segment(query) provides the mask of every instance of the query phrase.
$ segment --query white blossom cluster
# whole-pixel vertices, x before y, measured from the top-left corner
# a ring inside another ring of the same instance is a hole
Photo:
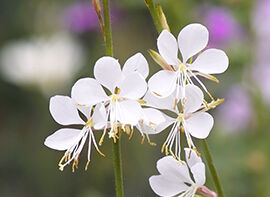
[[[56,122],[64,126],[73,125],[82,125],[81,129],[63,128],[46,138],[45,145],[55,150],[66,151],[59,164],[61,170],[73,161],[73,171],[78,165],[79,156],[88,137],[88,160],[86,170],[90,160],[91,148],[92,144],[99,153],[103,155],[99,148],[106,134],[116,142],[123,132],[131,137],[135,126],[151,145],[149,135],[160,133],[170,126],[170,131],[162,147],[162,151],[167,155],[156,163],[160,175],[153,176],[148,180],[154,192],[160,196],[166,196],[193,197],[199,187],[205,184],[205,166],[195,145],[192,138],[204,139],[209,135],[214,123],[214,119],[207,111],[216,107],[222,100],[213,98],[198,76],[214,80],[218,80],[210,74],[218,74],[224,72],[228,67],[228,58],[222,50],[216,49],[207,49],[209,34],[207,28],[200,24],[190,24],[182,29],[177,40],[168,30],[163,30],[156,41],[159,53],[155,53],[155,59],[164,69],[155,74],[146,82],[149,72],[148,63],[141,53],[135,54],[126,61],[122,69],[118,61],[112,57],[101,57],[94,65],[94,78],[82,78],[75,83],[71,91],[71,97],[58,95],[51,98],[50,103],[50,111]],[[181,160],[181,151],[184,145],[179,142],[181,136],[185,136],[188,147],[184,148],[187,162]],[[97,130],[104,133],[97,144],[94,134]],[[212,101],[207,102],[201,89],[194,84],[199,84]],[[178,57],[178,48],[181,53],[181,61]]]

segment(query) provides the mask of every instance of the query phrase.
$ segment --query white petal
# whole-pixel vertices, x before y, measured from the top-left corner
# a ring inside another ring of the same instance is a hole
[[[118,83],[118,82],[122,80],[123,76],[119,62],[115,58],[106,56],[101,58],[95,63],[94,70],[94,75],[97,81],[101,84],[107,88],[112,92],[114,91],[114,89]]]
[[[188,84],[186,87],[186,100],[184,104],[184,112],[185,114],[194,112],[200,108],[203,103],[204,96],[203,93],[200,88],[194,85]]]
[[[120,93],[119,96],[122,97],[132,99],[138,99],[140,98],[146,93],[147,89],[147,84],[144,78],[138,73],[131,73],[131,74],[126,76],[124,80],[119,83],[118,88],[120,89]]]
[[[199,112],[194,114],[193,114],[185,121],[186,123],[187,131],[193,136],[199,139],[205,139],[209,134],[212,128],[214,123],[214,119],[213,118],[209,113],[203,112]]]
[[[62,125],[81,124],[85,124],[85,123],[80,117],[77,109],[71,98],[67,96],[53,96],[55,97],[51,97],[50,102],[49,109],[51,114],[56,122]]]
[[[193,70],[208,74],[217,74],[225,72],[227,69],[229,64],[229,60],[227,56],[224,51],[217,49],[207,49],[209,50],[205,50],[202,54],[198,56],[194,62],[188,67],[192,70]]]
[[[173,123],[173,119],[171,118],[167,116],[158,110],[151,108],[144,108],[143,111],[143,120],[138,124],[140,124],[139,129],[142,132],[146,134],[155,134],[159,133],[169,126],[169,125]],[[171,119],[169,120],[168,120],[169,118]]]
[[[77,81],[72,88],[71,94],[72,100],[73,98],[76,102],[77,103],[81,105],[94,105],[103,101],[109,100],[108,99],[108,97],[101,86],[95,79],[91,78],[82,78]]]
[[[191,24],[186,26],[179,32],[178,39],[179,48],[181,52],[184,64],[190,57],[191,57],[198,53],[202,50],[207,46],[209,34],[207,28],[200,24]]]
[[[153,95],[150,91],[147,91],[147,92],[143,98],[143,100],[147,103],[144,105],[160,109],[164,109],[173,110],[174,106],[174,101],[173,94],[167,97],[161,98],[158,97]]]
[[[94,129],[98,130],[103,128],[105,127],[107,123],[106,116],[106,110],[104,104],[101,103],[96,105],[93,113],[93,123]]]
[[[194,165],[194,166],[190,168],[194,178],[195,182],[197,186],[201,186],[204,185],[205,181],[206,181],[205,172],[205,167],[204,163],[200,162]]]
[[[157,96],[161,98],[163,97],[167,97],[172,94],[176,87],[176,83],[177,75],[175,72],[172,71],[162,70],[158,72],[151,77],[148,82],[148,86],[151,92],[156,96]]]
[[[196,164],[200,162],[202,162],[202,161],[201,157],[197,155],[197,154],[193,149],[189,148],[185,148],[185,154],[186,160],[188,164],[189,168],[190,168]]]
[[[122,71],[125,76],[126,76],[134,72],[138,72],[139,73],[145,78],[148,76],[149,72],[149,66],[147,61],[144,56],[140,53],[136,53],[136,54],[130,57],[125,63]]]
[[[166,62],[170,65],[176,65],[179,63],[178,56],[178,49],[177,42],[175,38],[171,33],[166,30],[163,30],[159,36],[157,40],[157,46],[160,54]]]
[[[118,103],[119,114],[120,122],[123,124],[129,124],[133,126],[135,126],[142,117],[142,109],[140,105],[137,101],[127,100],[126,101],[122,101]]]
[[[152,189],[157,195],[164,197],[168,197],[175,196],[180,193],[188,189],[188,186],[182,182],[183,183],[175,182],[170,176],[160,175],[155,175],[157,176],[152,176],[149,178],[149,182]]]
[[[185,162],[180,162],[172,157],[173,156],[166,156],[157,161],[157,168],[161,175],[168,175],[172,177],[179,182],[179,183],[184,182],[192,184],[193,182],[190,177],[188,168]]]
[[[46,138],[44,144],[48,147],[56,150],[60,150],[60,151],[69,149],[73,144],[77,141],[80,134],[81,130],[75,129],[65,128],[57,130],[55,133],[54,133]]]
[[[151,108],[144,108],[143,111],[143,118],[146,122],[150,122],[155,124],[159,124],[165,121],[166,121],[165,116],[164,118],[163,113],[158,110]]]
[[[166,121],[158,125],[156,130],[157,130],[158,133],[164,130],[168,127],[175,122],[175,119],[170,117],[165,114],[162,115],[165,117]]]

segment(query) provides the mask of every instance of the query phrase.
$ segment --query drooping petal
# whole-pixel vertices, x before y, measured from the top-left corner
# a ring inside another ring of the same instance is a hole
[[[101,84],[107,88],[113,93],[115,88],[119,82],[120,81],[122,81],[123,77],[123,76],[119,62],[115,58],[106,56],[97,60],[94,67],[94,75],[97,81]]]
[[[147,61],[144,56],[140,53],[136,53],[136,54],[130,57],[125,63],[122,70],[123,74],[126,76],[134,72],[136,72],[140,73],[143,77],[144,79],[148,76],[149,72],[149,66]]]
[[[139,129],[142,130],[140,131],[146,134],[156,134],[162,131],[171,124],[173,123],[173,119],[169,117],[171,120],[172,121],[167,120],[167,119],[166,115],[161,112],[158,110],[151,108],[144,108],[143,111],[143,118],[141,122],[140,120],[140,125]]]
[[[201,186],[205,184],[206,179],[205,174],[205,167],[204,163],[200,162],[194,165],[194,166],[190,168],[194,178],[195,182],[197,186]]]
[[[129,124],[133,126],[135,126],[142,117],[142,109],[140,105],[137,101],[129,100],[125,100],[127,101],[122,101],[118,103],[119,118],[121,123],[124,124]]]
[[[146,93],[147,89],[147,84],[144,78],[138,73],[131,73],[131,74],[126,76],[124,80],[119,83],[118,88],[120,89],[120,93],[119,96],[122,97],[132,99],[138,99],[140,98]]]
[[[228,67],[229,63],[229,60],[227,56],[224,51],[217,49],[207,49],[209,50],[205,50],[202,54],[198,56],[194,62],[189,66],[189,69],[197,71],[208,74],[217,74],[225,72]]]
[[[195,23],[186,26],[181,30],[178,36],[178,42],[179,48],[181,52],[184,64],[190,57],[191,57],[198,53],[202,50],[207,46],[209,34],[207,28],[200,24]]]
[[[184,151],[185,149],[185,156],[187,163],[189,167],[190,168],[196,164],[200,162],[202,162],[202,161],[201,157],[197,155],[197,154],[193,149],[189,148],[185,148]]]
[[[178,48],[176,39],[169,31],[165,30],[163,30],[159,36],[157,40],[157,46],[160,54],[166,62],[170,65],[176,65],[179,63],[178,56]]]
[[[192,184],[193,182],[190,177],[189,173],[188,168],[185,162],[181,161],[181,162],[175,159],[171,156],[166,156],[157,161],[157,168],[161,175],[168,175],[172,177],[179,182],[179,183],[184,182]]]
[[[66,96],[58,96],[51,97],[49,107],[50,112],[56,122],[62,125],[82,124],[85,124],[83,120],[80,117],[77,108],[76,108],[74,103],[70,97]]]
[[[143,98],[143,100],[147,103],[144,105],[160,109],[165,109],[172,110],[173,112],[174,105],[174,101],[173,94],[167,97],[161,98],[158,97],[153,95],[150,91],[149,92],[148,90]]]
[[[176,87],[176,82],[177,76],[176,72],[164,70],[162,70],[158,72],[151,77],[148,82],[148,86],[151,92],[152,93],[156,96],[161,97],[159,98],[167,97],[172,94]]]
[[[106,110],[104,104],[100,103],[96,105],[93,113],[93,123],[94,129],[98,130],[103,128],[105,127],[107,123],[106,116]]]
[[[72,88],[71,95],[72,99],[74,99],[75,100],[77,104],[90,106],[105,101],[109,99],[105,92],[101,86],[95,79],[91,78],[82,78],[77,81]]]
[[[184,113],[186,114],[194,112],[200,108],[203,103],[204,96],[203,93],[200,88],[194,85],[188,84],[186,87],[186,99],[184,105]]]
[[[214,123],[214,119],[213,118],[209,113],[205,112],[200,112],[193,114],[184,122],[186,123],[185,125],[188,132],[193,136],[199,139],[205,139],[209,134],[212,128]]]
[[[182,182],[178,182],[174,181],[175,180],[170,178],[172,177],[165,175],[154,175],[156,176],[152,176],[149,178],[149,182],[152,189],[157,195],[164,197],[170,197],[175,196],[180,193],[188,189],[188,186]]]
[[[44,144],[48,147],[57,150],[61,151],[69,149],[77,141],[79,136],[80,136],[81,130],[68,128],[63,128],[56,131],[56,132],[46,138]]]

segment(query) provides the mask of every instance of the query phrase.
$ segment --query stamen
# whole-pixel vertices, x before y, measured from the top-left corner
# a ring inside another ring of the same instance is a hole
[[[146,136],[149,144],[152,146],[156,146],[156,143],[150,141],[149,135],[147,133]]]
[[[165,141],[162,146],[161,153],[163,153],[166,145],[166,141]]]
[[[93,118],[92,117],[86,122],[85,126],[88,127],[93,127]]]
[[[197,156],[201,156],[201,154],[197,149],[194,145],[193,150],[196,152]]]
[[[59,170],[62,171],[63,171],[65,166],[63,165],[59,165]]]
[[[142,100],[143,99],[138,99],[137,102],[139,102],[141,104],[146,104],[146,101]]]
[[[132,137],[134,132],[134,128],[132,128],[129,136],[129,140],[131,140]]]
[[[88,169],[89,163],[90,165],[90,160],[88,160],[85,166],[85,171],[89,170]]]
[[[173,108],[175,111],[177,104],[178,100],[179,99],[175,98],[174,106]]]
[[[211,94],[207,91],[206,92],[213,102],[214,100],[215,102],[215,100]]]
[[[105,157],[105,154],[100,151],[99,148],[96,148],[97,152],[102,156]]]
[[[159,97],[163,96],[157,93],[152,91],[152,93]]]
[[[145,135],[143,133],[142,137],[141,144],[144,144],[145,139]]]
[[[106,134],[106,130],[105,129],[99,141],[99,146],[101,146],[104,140],[105,134]]]
[[[184,133],[185,131],[184,127],[181,125],[180,128],[180,132]]]
[[[86,105],[80,104],[75,104],[76,106],[85,107],[86,107]]]
[[[66,153],[60,160],[58,164],[58,166],[61,166],[64,160],[65,162],[66,158]]]

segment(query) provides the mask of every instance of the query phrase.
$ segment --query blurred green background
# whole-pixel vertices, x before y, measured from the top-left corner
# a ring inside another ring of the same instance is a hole
[[[92,161],[87,172],[83,171],[86,160],[86,151],[82,153],[78,170],[73,174],[69,165],[63,172],[59,171],[57,165],[63,154],[43,146],[45,138],[61,127],[51,117],[48,108],[49,97],[58,94],[70,95],[71,86],[77,79],[88,76],[93,76],[92,71],[94,62],[106,53],[97,18],[90,1],[52,0],[2,0],[0,4],[0,161],[0,197],[44,196],[109,197],[114,196],[114,181],[112,161],[112,142],[107,138],[100,149],[106,154],[105,159],[92,150]],[[220,83],[205,81],[208,88],[215,97],[226,98],[226,102],[211,112],[215,118],[215,125],[208,139],[213,157],[226,194],[231,197],[270,197],[270,142],[269,110],[270,102],[270,67],[268,59],[270,55],[270,0],[256,0],[252,1],[240,0],[159,0],[162,6],[173,34],[177,36],[180,30],[189,23],[198,22],[207,26],[210,32],[209,47],[222,48],[230,58],[230,66],[226,73],[218,76]],[[148,48],[156,50],[156,40],[158,36],[149,13],[143,0],[111,0],[113,36],[115,56],[123,66],[126,59],[137,52],[142,52],[148,60],[151,74],[161,69],[151,59],[147,52]],[[128,197],[142,197],[155,196],[148,183],[148,177],[158,173],[155,166],[157,160],[163,156],[159,151],[168,133],[168,129],[157,136],[151,136],[152,141],[157,143],[156,148],[147,144],[140,145],[141,137],[137,131],[131,141],[124,135],[122,141],[122,148],[125,192]],[[211,177],[207,170],[207,186],[214,189]],[[96,140],[102,133],[96,132]],[[195,141],[195,145],[200,145],[200,141]]]

